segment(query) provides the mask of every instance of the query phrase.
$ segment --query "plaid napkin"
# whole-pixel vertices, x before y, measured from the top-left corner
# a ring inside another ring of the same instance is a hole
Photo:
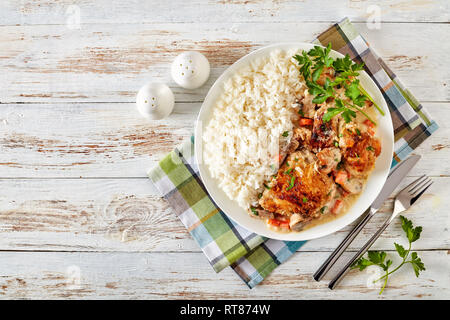
[[[159,162],[157,166],[149,171],[148,175],[162,195],[168,202],[200,247],[216,273],[230,265],[251,289],[262,281],[269,273],[286,260],[303,245],[306,241],[284,241],[268,239],[250,232],[229,219],[218,207],[209,196],[198,174],[198,170],[194,157],[194,140],[191,138],[175,149]],[[438,128],[437,124],[431,120],[428,114],[407,89],[403,86],[395,75],[373,51],[348,20],[344,19],[321,34],[314,42],[325,46],[331,41],[333,49],[365,63],[365,69],[381,90],[387,102],[393,121],[395,137],[395,150],[393,158],[392,167],[405,158],[415,148]]]

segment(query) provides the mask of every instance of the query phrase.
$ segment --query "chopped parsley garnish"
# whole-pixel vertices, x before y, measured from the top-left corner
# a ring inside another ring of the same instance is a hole
[[[263,182],[264,187],[269,190],[272,188],[268,186],[264,183]]]
[[[320,211],[323,215],[324,212],[327,208],[327,206],[325,206],[321,208]]]
[[[286,189],[286,191],[288,191],[294,187],[295,177],[296,176],[292,176],[290,180],[290,184]]]
[[[287,137],[289,135],[289,131],[284,131],[286,132],[283,132],[282,136],[285,137]]]
[[[361,133],[359,129],[357,127],[356,129],[356,133],[358,136],[362,134]]]
[[[258,194],[258,198],[260,198],[264,195],[261,193],[260,193]]]
[[[251,210],[254,215],[258,216],[258,212],[257,211],[254,207],[250,207]]]
[[[347,123],[356,117],[356,111],[362,114],[373,123],[376,124],[367,113],[362,110],[367,101],[371,101],[381,114],[384,115],[383,110],[379,107],[362,87],[356,78],[363,69],[364,64],[354,63],[347,54],[344,58],[333,59],[329,55],[331,48],[331,42],[325,48],[317,46],[308,51],[302,51],[302,54],[293,56],[300,66],[300,72],[304,78],[309,91],[314,97],[312,102],[316,104],[322,104],[330,98],[334,99],[336,107],[329,108],[322,118],[325,123],[329,121],[335,116],[340,114]],[[329,68],[334,69],[336,76],[332,81],[329,77],[325,78],[324,85],[317,83],[324,69]],[[345,95],[350,102],[339,99],[335,88],[345,88]]]
[[[369,151],[374,151],[374,148],[371,146],[369,146],[365,149]]]
[[[290,174],[293,169],[294,168],[292,168],[288,169],[285,173],[286,175],[290,175]]]
[[[304,196],[302,200],[304,204],[305,203],[308,202],[308,198],[305,197]]]
[[[334,145],[337,149],[339,147],[339,143],[336,141],[334,141]]]

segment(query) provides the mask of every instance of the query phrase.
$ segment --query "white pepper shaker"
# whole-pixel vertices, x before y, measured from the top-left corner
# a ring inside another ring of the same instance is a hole
[[[206,82],[209,77],[210,73],[210,65],[208,59],[202,54],[198,52],[194,51],[186,51],[177,56],[173,62],[171,68],[171,74],[174,81],[180,86],[187,89],[195,89],[200,87]]]
[[[174,96],[171,90],[167,85],[160,83],[148,83],[142,87],[139,91],[137,95],[136,102],[138,110],[143,116],[153,120],[157,120],[162,119],[166,117],[172,112],[174,105]]]

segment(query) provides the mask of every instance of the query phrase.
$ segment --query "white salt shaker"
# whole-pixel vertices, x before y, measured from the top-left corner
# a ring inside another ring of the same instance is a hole
[[[157,120],[162,119],[166,117],[172,112],[174,105],[174,96],[171,90],[167,85],[160,83],[148,83],[142,87],[139,91],[137,95],[136,102],[138,110],[143,116],[153,120]]]
[[[194,51],[186,51],[177,56],[173,62],[171,68],[171,74],[174,81],[180,86],[187,89],[193,89],[201,87],[205,83],[209,77],[210,71],[210,65],[208,59],[202,54],[198,52]]]

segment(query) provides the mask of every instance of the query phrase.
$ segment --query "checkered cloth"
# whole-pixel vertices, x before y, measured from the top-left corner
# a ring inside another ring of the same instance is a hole
[[[175,149],[159,162],[157,166],[149,171],[148,175],[164,198],[168,201],[175,212],[202,250],[215,271],[218,272],[230,265],[251,289],[259,283],[280,264],[285,261],[305,243],[304,241],[291,242],[268,239],[250,232],[232,221],[220,210],[207,193],[200,179],[194,157],[194,140],[192,138]],[[350,55],[354,60],[365,63],[365,69],[381,90],[387,102],[393,121],[395,136],[395,152],[393,157],[392,168],[438,128],[436,123],[432,121],[424,109],[385,64],[373,51],[346,18],[321,34],[314,42],[326,46],[330,41],[334,50]]]

